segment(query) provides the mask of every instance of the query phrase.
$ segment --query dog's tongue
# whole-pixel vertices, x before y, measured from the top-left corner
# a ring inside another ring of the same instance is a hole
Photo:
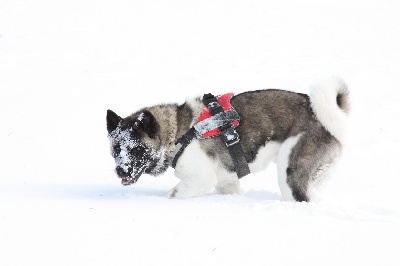
[[[121,183],[121,184],[125,186],[130,185],[134,183],[136,183],[136,182],[139,178],[143,172],[144,171],[144,167],[142,170],[135,174],[135,175],[124,178],[122,178]]]
[[[121,180],[121,184],[125,186],[130,185],[134,183],[134,178],[126,178],[128,179],[123,179]]]

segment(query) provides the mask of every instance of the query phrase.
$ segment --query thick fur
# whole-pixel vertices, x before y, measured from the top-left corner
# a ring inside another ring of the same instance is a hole
[[[232,105],[241,117],[240,124],[237,128],[246,159],[253,173],[264,170],[271,161],[276,161],[278,168],[278,180],[284,200],[309,201],[312,185],[322,180],[324,175],[340,154],[345,140],[345,131],[347,116],[350,108],[349,93],[345,84],[342,80],[335,78],[315,83],[311,88],[310,96],[282,90],[267,90],[251,91],[235,95],[231,100]],[[107,125],[112,153],[117,165],[116,170],[124,185],[132,184],[144,173],[155,175],[163,173],[170,165],[175,153],[175,143],[195,122],[203,107],[200,98],[188,101],[182,105],[158,105],[143,109],[123,119],[110,110],[107,113]],[[175,175],[182,180],[166,195],[171,198],[185,198],[203,195],[214,188],[222,194],[239,193],[239,181],[236,175],[231,157],[222,140],[218,137],[204,140],[194,140],[185,150],[176,165]]]

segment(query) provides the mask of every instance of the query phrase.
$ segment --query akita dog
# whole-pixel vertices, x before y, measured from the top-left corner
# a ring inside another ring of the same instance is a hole
[[[237,122],[233,131],[239,136],[243,159],[252,173],[264,170],[271,161],[276,161],[278,169],[278,181],[283,200],[309,201],[312,185],[322,180],[329,169],[340,155],[345,138],[346,121],[350,109],[349,92],[346,85],[341,79],[334,78],[314,84],[311,88],[309,95],[282,90],[272,89],[245,92],[228,97],[229,109],[238,116],[229,120],[229,126],[233,120]],[[206,109],[203,98],[189,100],[182,104],[164,104],[142,109],[125,118],[119,116],[111,110],[107,111],[107,127],[111,148],[111,153],[116,163],[116,173],[124,185],[134,184],[142,174],[159,175],[165,172],[174,162],[175,174],[181,181],[166,194],[171,198],[185,198],[203,195],[215,187],[219,193],[226,194],[239,193],[238,169],[224,139],[219,137],[203,138],[199,135],[207,132],[199,130],[199,118]],[[195,133],[183,150],[179,142],[191,129]],[[222,129],[215,119],[206,125],[210,130]],[[224,117],[228,116],[224,106]]]

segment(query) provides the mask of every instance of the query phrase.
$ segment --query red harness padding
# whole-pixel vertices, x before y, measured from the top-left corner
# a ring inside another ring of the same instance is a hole
[[[171,163],[172,167],[175,168],[178,160],[186,148],[193,140],[198,139],[213,138],[211,137],[220,136],[224,142],[232,159],[234,167],[238,177],[238,179],[251,173],[243,150],[240,144],[240,138],[238,133],[236,132],[235,127],[239,125],[240,116],[233,108],[230,103],[233,93],[229,93],[216,97],[209,93],[203,96],[202,101],[205,106],[200,114],[196,124],[192,126],[189,130],[176,141],[176,150],[175,155]]]
[[[223,109],[224,111],[225,112],[233,109],[231,105],[230,101],[233,95],[233,93],[226,93],[228,94],[221,95],[216,97],[219,104]],[[198,123],[202,121],[211,117],[210,111],[208,110],[207,106],[204,106],[202,111],[199,116],[197,122]],[[220,133],[218,128],[216,128],[201,135],[200,138],[209,138],[214,137],[219,135]],[[232,122],[232,126],[237,127],[239,124],[239,120],[236,120]]]

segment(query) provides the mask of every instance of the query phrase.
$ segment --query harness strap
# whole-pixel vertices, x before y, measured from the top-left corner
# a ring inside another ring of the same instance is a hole
[[[239,179],[251,173],[247,162],[245,158],[244,152],[240,143],[240,139],[239,135],[235,129],[231,122],[219,127],[220,134],[225,143],[227,147],[234,164],[235,170]],[[205,94],[203,97],[203,101],[204,105],[208,108],[212,116],[215,116],[221,114],[225,117],[225,113],[215,97],[211,94]],[[224,121],[228,120],[226,117]]]
[[[196,130],[194,127],[191,127],[188,132],[185,133],[176,143],[176,152],[172,162],[172,167],[175,168],[178,160],[187,146],[195,139],[198,137]]]
[[[244,155],[244,152],[240,144],[240,140],[239,136],[231,122],[241,119],[235,110],[233,110],[224,112],[223,108],[220,105],[215,97],[211,94],[205,94],[203,97],[203,103],[208,109],[212,117],[196,124],[186,133],[176,142],[176,153],[172,162],[172,167],[175,168],[178,160],[184,150],[193,140],[198,138],[203,134],[218,127],[221,137],[227,147],[234,164],[235,170],[239,178],[250,174],[250,170]]]
[[[217,129],[222,126],[226,124],[227,122],[231,123],[235,121],[238,121],[240,118],[237,112],[233,110],[229,110],[224,112],[218,113],[216,114],[211,117],[199,122],[193,126],[196,130],[196,131],[201,138],[206,138],[208,137],[203,137],[202,135],[213,130]]]

